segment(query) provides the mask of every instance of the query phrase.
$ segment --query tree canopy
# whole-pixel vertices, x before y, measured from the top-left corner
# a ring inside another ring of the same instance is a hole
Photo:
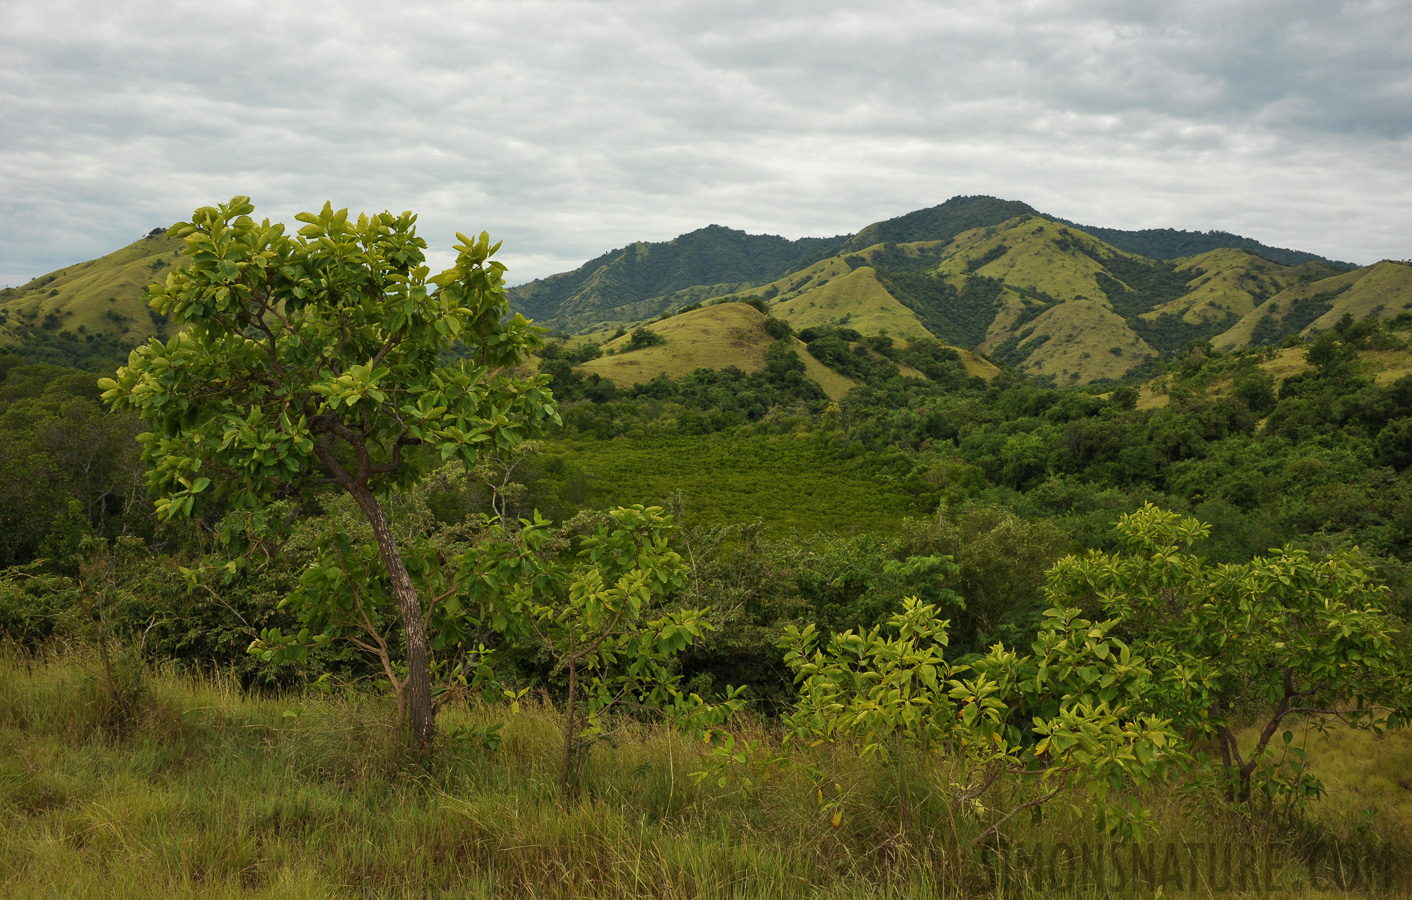
[[[219,527],[222,540],[237,552],[249,544],[251,524],[272,501],[298,498],[305,488],[331,484],[348,492],[367,518],[401,608],[408,647],[410,722],[418,741],[429,746],[433,725],[423,621],[424,611],[376,495],[390,486],[407,486],[424,474],[403,450],[422,443],[471,465],[485,450],[509,448],[557,417],[547,377],[519,375],[514,367],[541,343],[537,332],[523,316],[508,316],[502,264],[490,258],[500,244],[459,234],[454,266],[431,278],[411,212],[357,216],[330,207],[296,216],[304,225],[294,237],[268,219],[256,223],[249,198],[239,196],[217,207],[203,207],[168,233],[184,239],[191,266],[172,270],[145,295],[156,313],[168,316],[178,331],[166,344],[155,339],[134,350],[127,365],[99,383],[113,408],[135,410],[151,423],[141,439],[161,518],[237,510],[256,514],[226,517]],[[457,340],[471,349],[466,357],[442,367],[441,353]]]

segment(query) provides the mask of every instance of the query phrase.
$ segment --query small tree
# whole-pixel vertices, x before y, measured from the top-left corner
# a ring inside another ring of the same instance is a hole
[[[605,715],[622,703],[642,709],[669,710],[698,719],[710,715],[698,699],[680,694],[674,659],[710,627],[700,610],[666,608],[663,599],[685,584],[686,564],[668,544],[674,525],[661,508],[637,506],[612,510],[592,534],[583,539],[576,560],[564,565],[547,552],[551,534],[543,521],[528,522],[513,540],[502,533],[462,559],[478,573],[467,580],[468,595],[488,607],[499,606],[533,647],[549,654],[566,686],[562,718],[561,789],[566,795],[577,789],[584,750],[605,731]]]
[[[355,504],[340,497],[325,501],[322,517],[307,520],[281,547],[281,553],[303,555],[298,585],[280,605],[296,609],[302,628],[288,635],[277,628],[263,629],[248,650],[267,662],[302,661],[310,645],[350,644],[375,658],[396,701],[399,722],[407,719],[411,675],[395,639],[401,614],[390,580],[366,521]],[[490,651],[480,643],[490,635],[484,609],[461,601],[463,581],[457,566],[440,564],[465,550],[454,529],[435,527],[429,510],[415,493],[401,495],[389,518],[404,564],[423,603],[423,625],[427,639],[434,714],[470,687],[481,685],[489,674]]]
[[[431,278],[411,212],[350,218],[346,210],[299,214],[305,226],[292,238],[277,224],[253,221],[248,197],[235,197],[227,204],[195,210],[191,221],[174,225],[168,233],[185,239],[191,266],[169,270],[166,282],[152,285],[145,296],[156,313],[169,316],[180,331],[164,344],[155,339],[137,348],[115,379],[103,379],[104,399],[116,409],[134,409],[150,421],[152,430],[141,437],[161,518],[190,515],[211,501],[250,512],[325,484],[346,491],[365,516],[399,608],[406,642],[408,723],[424,759],[435,730],[424,610],[378,495],[414,483],[423,474],[404,451],[421,444],[472,465],[484,449],[509,448],[556,416],[546,377],[514,375],[513,367],[541,342],[523,316],[509,317],[503,286],[503,265],[490,259],[499,245],[460,235],[454,267]],[[236,552],[250,544],[240,525],[259,517],[223,519],[222,540]],[[441,366],[441,351],[459,339],[471,352],[453,366]]]
[[[117,625],[129,596],[129,586],[124,583],[143,563],[148,550],[140,539],[122,535],[111,545],[100,537],[84,536],[78,546],[82,559],[78,569],[76,600],[71,612],[76,614],[80,632],[94,644],[101,670],[98,675],[102,697],[98,704],[97,721],[110,732],[121,735],[131,725],[143,698],[142,642],[146,635],[144,631],[135,648],[120,639]]]
[[[1260,795],[1297,805],[1322,792],[1322,786],[1303,769],[1302,752],[1292,746],[1291,716],[1320,728],[1335,720],[1374,730],[1404,725],[1412,708],[1406,658],[1393,642],[1394,627],[1381,606],[1388,590],[1376,584],[1354,556],[1338,555],[1321,561],[1300,550],[1282,550],[1241,565],[1208,566],[1184,549],[1210,530],[1197,520],[1148,505],[1120,519],[1116,527],[1123,553],[1095,553],[1063,559],[1051,570],[1049,593],[1056,602],[1097,604],[1122,621],[1122,630],[1162,677],[1154,681],[1145,707],[1171,719],[1198,741],[1214,739],[1220,755],[1219,766],[1233,798],[1251,800]],[[1244,716],[1253,717],[1259,731],[1243,747],[1234,728]]]
[[[915,793],[907,762],[907,747],[935,752],[945,768],[922,771],[922,788],[943,794],[952,820],[969,805],[986,818],[970,842],[974,847],[1000,831],[1020,811],[1044,806],[1069,791],[1082,790],[1098,802],[1098,824],[1111,832],[1129,832],[1143,821],[1142,809],[1111,807],[1105,802],[1111,790],[1157,777],[1169,761],[1175,736],[1167,721],[1134,709],[1151,675],[1141,659],[1108,633],[1114,623],[1094,623],[1080,617],[1078,609],[1050,608],[1029,656],[996,645],[973,665],[954,665],[945,659],[948,623],[936,617],[936,608],[909,597],[887,623],[862,634],[844,630],[822,645],[816,627],[791,628],[781,642],[800,689],[799,703],[789,719],[789,742],[797,746],[846,736],[859,742],[862,755],[887,757],[896,769],[902,834],[910,831]],[[1022,784],[1021,798],[1005,809],[981,803],[1005,778]]]
[[[652,346],[662,345],[667,341],[661,334],[649,330],[644,327],[639,327],[632,332],[628,342],[620,351],[625,353]]]

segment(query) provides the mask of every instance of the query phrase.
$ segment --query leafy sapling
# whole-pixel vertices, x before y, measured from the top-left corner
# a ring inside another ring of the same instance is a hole
[[[676,658],[711,627],[700,610],[670,608],[664,601],[684,585],[688,567],[668,543],[675,526],[662,508],[637,506],[611,510],[592,534],[583,538],[574,560],[564,563],[547,551],[551,531],[541,519],[526,522],[514,538],[503,532],[462,559],[477,574],[467,579],[468,598],[485,606],[503,608],[506,622],[518,623],[522,638],[554,659],[554,672],[565,684],[562,713],[561,788],[566,795],[577,790],[586,749],[609,729],[609,713],[621,707],[634,707],[701,722],[711,718],[707,703],[680,690]]]
[[[1080,617],[1078,609],[1050,608],[1029,656],[998,646],[971,665],[955,665],[945,658],[948,622],[937,617],[935,607],[909,597],[887,622],[864,633],[841,632],[824,641],[813,625],[791,630],[781,642],[800,689],[798,705],[788,720],[790,745],[801,752],[822,741],[855,740],[863,757],[885,757],[896,770],[901,834],[907,838],[922,793],[943,797],[954,841],[963,837],[957,824],[963,813],[975,819],[970,842],[976,846],[999,832],[1020,811],[1042,807],[1070,793],[1084,793],[1097,802],[1099,826],[1112,833],[1129,834],[1145,822],[1145,812],[1135,805],[1115,806],[1106,802],[1113,789],[1159,777],[1170,758],[1175,735],[1166,721],[1134,708],[1151,673],[1126,645],[1107,634],[1113,623],[1094,623]],[[917,759],[936,761],[919,772],[912,770]],[[1019,791],[995,791],[1004,780],[1019,787]]]
[[[1320,729],[1336,721],[1375,731],[1403,726],[1412,712],[1412,687],[1406,654],[1394,641],[1395,629],[1383,606],[1388,590],[1375,582],[1353,553],[1318,559],[1301,550],[1278,550],[1244,564],[1209,566],[1185,549],[1210,531],[1200,521],[1148,505],[1118,520],[1119,553],[1091,553],[1062,560],[1051,573],[1049,592],[1053,602],[1095,605],[1117,618],[1134,647],[1162,677],[1154,680],[1143,705],[1205,742],[1214,740],[1220,760],[1199,756],[1203,771],[1214,764],[1231,798],[1246,802],[1261,797],[1295,807],[1322,793],[1322,785],[1304,769],[1302,755],[1292,742],[1295,721]],[[1240,715],[1254,715],[1254,736],[1241,739],[1236,728]]]

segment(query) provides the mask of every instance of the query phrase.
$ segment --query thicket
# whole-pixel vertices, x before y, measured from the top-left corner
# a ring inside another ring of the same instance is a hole
[[[79,333],[69,329],[60,329],[60,323],[56,318],[52,328],[33,327],[21,321],[15,321],[12,330],[17,343],[24,348],[22,357],[25,361],[45,364],[97,373],[107,371],[124,361],[136,343],[125,334],[110,334],[107,330]]]
[[[892,295],[915,312],[930,332],[942,340],[958,346],[974,347],[985,339],[987,329],[995,317],[996,305],[1004,286],[999,280],[976,275],[969,276],[960,290],[941,276],[919,272],[888,270],[881,276],[884,284]]]
[[[1167,260],[1198,255],[1213,250],[1225,248],[1237,248],[1284,265],[1295,266],[1312,262],[1326,265],[1329,274],[1356,268],[1353,264],[1327,260],[1314,254],[1264,245],[1252,239],[1220,231],[1189,231],[1166,228],[1129,231],[1074,224],[1077,228],[1119,249],[1156,260]]]

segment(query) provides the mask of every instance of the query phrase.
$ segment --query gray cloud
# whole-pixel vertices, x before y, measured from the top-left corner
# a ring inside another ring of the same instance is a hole
[[[1049,0],[848,4],[831,2],[490,2],[225,4],[73,2],[6,6],[0,36],[0,283],[13,284],[74,261],[100,255],[205,205],[241,192],[255,198],[258,214],[285,220],[326,200],[357,209],[416,209],[436,262],[445,262],[454,230],[492,231],[516,281],[560,271],[635,239],[660,240],[711,223],[791,236],[837,234],[965,192],[1021,199],[1054,214],[1099,226],[1222,229],[1354,261],[1407,256],[1412,215],[1412,9],[1404,2]]]

